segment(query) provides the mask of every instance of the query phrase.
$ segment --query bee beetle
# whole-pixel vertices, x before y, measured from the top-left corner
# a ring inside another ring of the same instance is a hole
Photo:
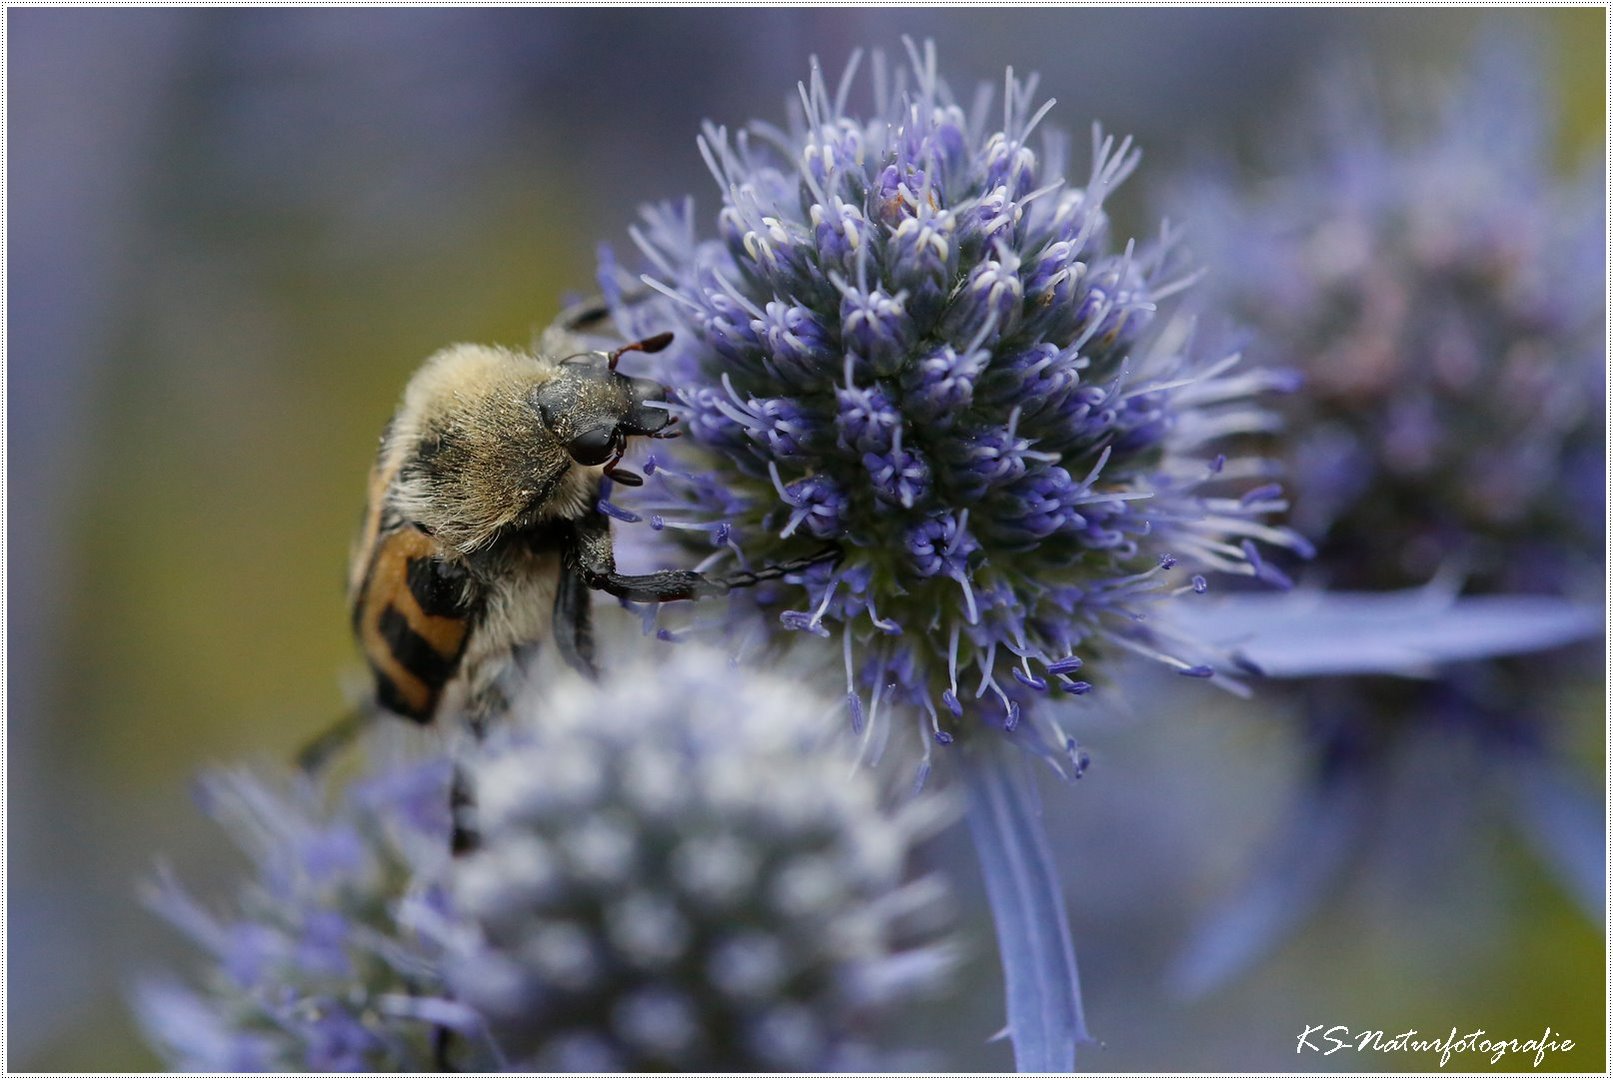
[[[409,720],[429,724],[445,709],[445,691],[463,686],[465,712],[474,733],[504,704],[497,683],[519,647],[551,637],[566,663],[590,678],[597,677],[590,614],[592,589],[633,601],[666,602],[718,595],[822,561],[828,554],[713,580],[688,569],[624,575],[615,568],[609,518],[598,509],[604,477],[634,487],[643,480],[620,466],[631,439],[674,437],[665,387],[617,372],[618,359],[628,351],[659,352],[673,340],[667,332],[608,351],[581,351],[579,334],[607,313],[596,304],[565,313],[531,352],[479,345],[452,345],[429,358],[407,384],[399,409],[385,429],[369,485],[368,506],[350,562],[348,596],[353,630],[373,678],[374,704]],[[310,771],[352,734],[340,725],[306,747],[298,759]],[[354,716],[345,726],[354,729],[366,719]]]

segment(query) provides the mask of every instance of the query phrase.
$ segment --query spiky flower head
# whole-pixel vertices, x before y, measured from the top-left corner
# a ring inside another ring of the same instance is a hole
[[[452,940],[447,971],[456,996],[485,1015],[510,1066],[521,1069],[604,1071],[664,1070],[813,1071],[853,1065],[879,1007],[906,999],[943,970],[944,953],[933,942],[939,885],[907,874],[915,840],[945,819],[930,798],[888,812],[870,772],[850,770],[848,756],[831,748],[831,710],[790,681],[744,672],[713,651],[679,647],[664,666],[617,672],[604,690],[573,684],[516,702],[516,715],[534,718],[494,735],[468,766],[480,847],[455,862],[452,896],[466,931]]]
[[[448,763],[440,761],[372,773],[328,808],[313,782],[275,785],[241,770],[212,774],[201,783],[204,805],[252,859],[255,876],[226,911],[213,912],[165,873],[150,893],[151,905],[211,956],[199,986],[155,978],[142,987],[133,1003],[149,1039],[175,1068],[196,1072],[434,1070],[434,1045],[446,1030],[478,1031],[476,1017],[444,997],[433,943],[400,924],[401,903],[421,867],[446,860],[448,838]],[[431,905],[429,894],[414,902]]]
[[[1174,266],[1170,236],[1146,246],[1114,242],[1104,201],[1139,162],[1132,145],[1094,132],[1092,169],[1081,185],[1065,180],[1066,141],[1040,124],[1052,102],[1036,107],[1035,81],[1008,76],[999,112],[984,89],[966,111],[937,76],[934,50],[909,47],[913,67],[887,79],[876,60],[875,109],[867,119],[847,111],[856,62],[832,94],[816,66],[787,130],[756,123],[736,135],[709,125],[699,143],[722,194],[713,238],[697,225],[692,202],[648,208],[634,236],[650,270],[641,283],[606,259],[601,278],[627,333],[678,332],[657,373],[673,390],[688,438],[649,461],[650,482],[633,501],[606,511],[668,531],[712,557],[757,567],[808,559],[830,546],[841,556],[743,598],[785,629],[840,640],[854,725],[886,703],[916,707],[923,735],[944,743],[980,724],[1015,730],[1031,697],[1087,692],[1094,659],[1120,645],[1163,660],[1186,675],[1212,675],[1190,643],[1163,641],[1141,621],[1153,601],[1206,587],[1202,572],[1263,573],[1253,541],[1294,542],[1260,522],[1284,504],[1274,487],[1250,479],[1260,466],[1215,455],[1217,437],[1267,426],[1270,417],[1248,402],[1273,376],[1233,373],[1234,357],[1201,355],[1182,320],[1166,318],[1160,303],[1189,281]],[[1032,747],[1062,759],[1073,747],[1045,716],[1019,730]]]
[[[1308,116],[1289,158],[1271,161],[1257,183],[1208,179],[1187,197],[1216,298],[1257,331],[1272,352],[1305,372],[1306,391],[1287,400],[1294,437],[1288,443],[1296,526],[1320,541],[1322,570],[1336,587],[1386,589],[1423,583],[1442,567],[1460,571],[1478,589],[1563,590],[1575,566],[1595,565],[1601,551],[1604,496],[1603,403],[1605,399],[1603,224],[1600,162],[1569,179],[1556,171],[1543,74],[1516,42],[1487,41],[1469,69],[1437,94],[1373,97],[1359,79],[1333,79],[1319,122]]]
[[[1605,497],[1602,430],[1605,395],[1603,228],[1600,167],[1568,180],[1552,167],[1551,112],[1539,99],[1542,73],[1515,41],[1489,39],[1461,76],[1438,91],[1396,97],[1342,71],[1294,128],[1293,156],[1268,161],[1259,180],[1206,175],[1181,194],[1209,267],[1208,291],[1307,377],[1305,391],[1285,400],[1292,430],[1288,458],[1296,524],[1318,540],[1316,571],[1341,590],[1390,590],[1422,585],[1443,570],[1473,593],[1556,593],[1563,606],[1599,592]],[[1237,974],[1330,893],[1373,837],[1400,833],[1398,854],[1433,834],[1445,859],[1459,837],[1428,823],[1489,824],[1498,808],[1597,923],[1603,921],[1606,839],[1602,793],[1551,751],[1563,708],[1552,689],[1595,671],[1577,655],[1557,653],[1444,664],[1432,678],[1308,679],[1295,690],[1311,776],[1249,883],[1206,922],[1177,973],[1184,986],[1202,992]],[[1485,619],[1471,615],[1416,629],[1424,658],[1463,642]]]

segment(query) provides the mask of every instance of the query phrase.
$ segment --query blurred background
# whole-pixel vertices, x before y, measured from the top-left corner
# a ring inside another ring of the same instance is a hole
[[[590,290],[597,242],[622,243],[639,201],[695,193],[705,211],[715,202],[693,140],[701,120],[777,119],[814,53],[835,73],[856,46],[899,51],[901,34],[934,38],[953,87],[1036,69],[1058,125],[1080,134],[1092,119],[1142,140],[1144,182],[1210,148],[1252,145],[1325,60],[1358,53],[1387,71],[1450,68],[1465,54],[1477,16],[1457,10],[1101,11],[88,11],[8,10],[8,871],[9,1066],[27,1070],[143,1070],[159,1066],[129,1024],[123,998],[137,974],[193,958],[136,900],[136,884],[164,857],[205,894],[239,870],[226,841],[193,810],[187,785],[201,765],[243,759],[278,761],[343,709],[342,677],[356,667],[342,600],[344,565],[377,435],[414,365],[449,341],[525,343],[569,295]],[[1526,1039],[1548,1024],[1580,1045],[1550,1067],[1601,1070],[1605,1054],[1604,939],[1519,854],[1502,850],[1490,875],[1432,895],[1366,876],[1263,967],[1207,1000],[1186,1004],[1167,995],[1162,973],[1192,914],[1246,867],[1294,784],[1294,754],[1278,723],[1208,694],[1104,725],[1093,742],[1103,764],[1077,786],[1048,791],[1049,808],[1073,826],[1059,834],[1094,1034],[1083,1068],[1161,1070],[1431,1067],[1415,1059],[1294,1059],[1294,1039],[1306,1023],[1474,1029]],[[1603,12],[1532,10],[1485,16],[1490,25],[1543,42],[1564,120],[1563,162],[1600,151],[1605,116]],[[1009,1068],[995,974],[913,1020],[904,1038],[954,1070]],[[935,856],[957,866],[973,962],[993,971],[993,947],[961,830]],[[1604,758],[1600,686],[1575,698],[1576,751],[1593,777]],[[1115,208],[1128,232],[1150,233],[1136,182]]]

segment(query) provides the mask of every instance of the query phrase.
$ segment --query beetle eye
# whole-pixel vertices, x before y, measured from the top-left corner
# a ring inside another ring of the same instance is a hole
[[[620,442],[615,426],[597,426],[583,432],[566,444],[566,448],[570,456],[580,464],[589,466],[602,464],[612,456],[618,448]]]

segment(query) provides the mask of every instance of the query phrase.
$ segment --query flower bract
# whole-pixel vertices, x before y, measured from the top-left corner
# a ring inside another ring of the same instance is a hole
[[[1286,504],[1259,462],[1219,454],[1217,441],[1273,423],[1252,397],[1284,381],[1275,373],[1239,370],[1236,357],[1202,349],[1166,301],[1192,282],[1169,233],[1142,246],[1116,239],[1105,202],[1140,160],[1132,144],[1094,131],[1089,171],[1068,179],[1068,142],[1042,121],[1053,103],[1038,104],[1034,81],[1008,76],[998,106],[986,92],[960,104],[937,74],[934,50],[909,47],[911,66],[889,74],[876,62],[873,111],[862,117],[848,109],[857,64],[833,90],[815,67],[789,126],[708,127],[700,144],[720,192],[720,210],[703,227],[689,202],[650,207],[634,236],[648,271],[640,281],[607,258],[601,278],[627,333],[677,332],[656,373],[672,389],[687,438],[648,462],[649,485],[606,508],[708,553],[705,567],[777,565],[830,554],[784,582],[750,590],[745,599],[781,630],[837,639],[853,725],[872,727],[884,708],[914,716],[927,748],[987,726],[1011,731],[1066,771],[1079,771],[1079,752],[1035,699],[1088,692],[1113,652],[1138,651],[1192,677],[1215,675],[1193,643],[1165,639],[1146,623],[1152,604],[1206,589],[1209,571],[1280,579],[1256,544],[1303,545],[1264,520]]]

